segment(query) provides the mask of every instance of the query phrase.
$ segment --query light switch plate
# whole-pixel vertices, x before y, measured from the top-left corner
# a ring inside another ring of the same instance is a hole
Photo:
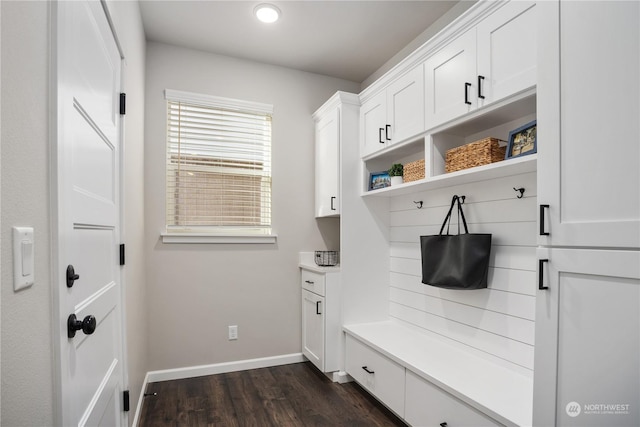
[[[31,227],[13,227],[13,254],[14,264],[14,292],[34,285],[34,229]]]

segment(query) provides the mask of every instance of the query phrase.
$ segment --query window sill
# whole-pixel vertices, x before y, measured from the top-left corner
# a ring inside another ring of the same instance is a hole
[[[247,234],[242,235],[240,234],[234,235],[230,234],[226,235],[202,233],[165,233],[161,233],[162,242],[166,244],[172,244],[176,243],[181,244],[260,244],[275,244],[278,236],[275,234],[262,235],[254,234],[255,235]]]

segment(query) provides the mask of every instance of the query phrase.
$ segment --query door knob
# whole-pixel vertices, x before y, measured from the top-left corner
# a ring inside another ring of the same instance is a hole
[[[72,338],[76,336],[76,331],[81,330],[87,335],[91,335],[95,331],[97,323],[96,318],[92,315],[88,315],[82,320],[78,320],[75,314],[71,314],[68,318],[67,324],[68,330],[68,338]]]
[[[73,286],[76,279],[77,281],[80,277],[77,273],[76,275],[73,265],[68,265],[66,273],[66,283],[68,288],[74,287]]]

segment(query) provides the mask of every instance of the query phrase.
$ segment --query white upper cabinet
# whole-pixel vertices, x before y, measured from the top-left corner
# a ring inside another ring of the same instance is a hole
[[[340,114],[339,107],[336,107],[330,111],[316,123],[316,169],[315,173],[316,191],[316,217],[323,217],[340,215],[339,202],[339,147],[340,143],[339,124]]]
[[[386,90],[387,108],[388,135],[391,144],[405,140],[425,130],[424,125],[424,87],[423,66],[421,65],[412,70],[392,83]]]
[[[427,60],[425,64],[426,114],[427,127],[431,128],[468,112],[475,108],[477,104],[474,88],[476,77],[476,41],[474,28],[445,46],[445,47]]]
[[[315,122],[315,217],[332,217],[340,215],[340,152],[342,143],[357,144],[358,132],[359,97],[354,94],[343,92],[337,92],[313,114]]]
[[[477,44],[478,48],[477,65],[476,93],[479,107],[487,103],[496,101],[536,85],[537,55],[537,23],[535,3],[531,2],[511,1],[483,20],[477,27]]]
[[[426,117],[426,128],[432,128],[462,115],[536,85],[536,52],[537,54],[535,3],[513,1],[506,4],[482,20],[477,26],[470,29],[427,59],[425,63]]]
[[[360,122],[361,156],[364,157],[385,147],[387,139],[385,134],[386,114],[386,92],[383,91],[363,103],[360,110]]]
[[[391,145],[405,140],[424,131],[424,85],[423,68],[421,64],[395,80],[387,87],[369,99],[363,102],[360,114],[361,130],[361,157],[366,156]]]
[[[579,2],[541,3],[539,13],[545,12],[540,38],[538,90],[538,138],[540,142],[538,154],[538,169],[545,172],[538,174],[538,200],[540,204],[539,245],[617,248],[640,248],[640,62],[640,2]]]

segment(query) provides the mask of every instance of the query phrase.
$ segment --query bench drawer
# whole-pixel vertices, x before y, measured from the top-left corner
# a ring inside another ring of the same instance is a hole
[[[406,375],[406,394],[405,419],[411,426],[438,426],[445,425],[451,427],[471,427],[498,426],[502,425],[426,380],[407,370]]]
[[[404,417],[405,370],[402,366],[389,359],[375,350],[349,335],[346,335],[346,372],[354,378],[358,383],[399,416]]]

